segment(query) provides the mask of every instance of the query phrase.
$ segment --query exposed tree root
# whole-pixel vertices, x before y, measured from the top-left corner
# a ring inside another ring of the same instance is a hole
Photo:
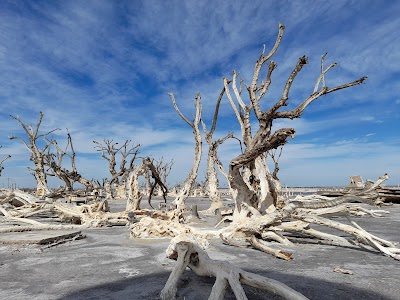
[[[279,295],[287,299],[307,299],[306,297],[281,282],[249,272],[243,270],[234,266],[230,263],[211,259],[201,246],[193,239],[185,235],[181,235],[172,240],[167,250],[167,257],[178,261],[171,273],[166,284],[161,292],[161,299],[166,300],[175,299],[176,295],[178,282],[186,267],[189,267],[196,275],[203,276],[214,276],[216,279],[211,292],[209,299],[223,299],[227,288],[230,286],[237,299],[248,299],[242,285],[247,285],[268,291],[273,294]]]

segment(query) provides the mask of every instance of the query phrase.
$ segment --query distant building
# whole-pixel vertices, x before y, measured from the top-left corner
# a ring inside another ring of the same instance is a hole
[[[356,175],[358,176],[350,176],[350,184],[345,188],[352,188],[361,189],[365,187],[364,181],[360,175]]]

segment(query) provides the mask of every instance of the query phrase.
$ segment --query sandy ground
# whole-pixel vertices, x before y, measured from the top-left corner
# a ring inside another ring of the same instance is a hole
[[[165,257],[165,250],[169,243],[169,239],[129,239],[129,230],[126,226],[84,230],[85,239],[77,240],[49,248],[34,246],[0,245],[0,299],[61,299],[65,300],[94,299],[157,299],[175,263]],[[343,248],[311,244],[300,244],[292,249],[295,254],[294,260],[289,262],[277,259],[256,250],[231,247],[223,244],[218,240],[212,240],[208,252],[212,258],[229,261],[233,264],[242,268],[283,282],[312,299],[386,299],[400,299],[400,262],[374,252],[354,248]],[[391,213],[383,218],[352,218],[359,224],[371,232],[393,241],[400,241],[400,205],[384,208]],[[213,278],[199,277],[187,270],[181,280],[177,299],[207,299],[212,287]],[[263,291],[252,288],[245,288],[249,299],[281,299]],[[351,275],[333,272],[335,266],[350,270],[355,274]],[[208,226],[216,221],[211,218],[198,222],[195,226]],[[125,202],[117,201],[111,205],[114,211],[123,208]],[[196,199],[202,208],[207,205],[207,201]],[[235,299],[230,291],[225,299]]]

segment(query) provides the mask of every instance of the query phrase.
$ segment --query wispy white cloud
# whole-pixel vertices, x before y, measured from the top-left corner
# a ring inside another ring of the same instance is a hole
[[[162,156],[177,159],[170,180],[184,180],[193,157],[193,139],[191,129],[182,121],[174,110],[167,93],[174,92],[180,109],[190,120],[194,112],[194,97],[198,91],[202,94],[204,120],[208,125],[214,113],[215,102],[222,87],[222,76],[232,77],[232,70],[238,70],[247,84],[251,79],[254,64],[265,43],[267,51],[274,44],[279,21],[286,25],[283,41],[274,59],[278,64],[270,91],[262,105],[264,109],[279,98],[284,84],[299,57],[305,53],[309,58],[309,63],[297,77],[291,91],[288,109],[293,108],[311,93],[319,72],[320,56],[328,51],[327,61],[336,61],[340,64],[326,75],[328,86],[342,84],[364,75],[370,76],[366,84],[323,97],[311,105],[301,119],[276,122],[275,127],[296,127],[296,144],[288,144],[287,157],[291,153],[301,161],[291,162],[291,172],[282,174],[294,181],[305,165],[316,168],[315,173],[321,172],[320,160],[326,159],[327,165],[331,158],[351,164],[346,158],[344,149],[355,149],[363,157],[368,157],[365,145],[382,150],[373,159],[374,164],[396,159],[383,144],[373,144],[379,139],[385,142],[390,141],[395,133],[393,129],[400,124],[400,115],[397,107],[400,84],[398,79],[400,44],[398,34],[400,6],[396,3],[381,4],[374,1],[327,1],[316,4],[312,1],[276,3],[258,0],[249,5],[245,2],[201,1],[175,1],[104,1],[24,2],[2,1],[0,5],[0,70],[2,77],[0,84],[0,100],[3,108],[0,114],[1,153],[10,153],[14,156],[4,171],[5,176],[32,180],[25,170],[29,164],[27,152],[19,142],[7,140],[10,133],[21,134],[21,128],[8,114],[19,115],[27,124],[36,124],[40,110],[45,114],[41,130],[48,131],[60,126],[63,131],[54,135],[61,143],[65,141],[65,127],[71,132],[78,155],[79,169],[88,176],[106,176],[107,170],[98,154],[93,152],[93,140],[112,139],[119,141],[130,139],[143,145],[143,155]],[[238,126],[226,98],[222,103],[216,136],[223,136],[228,131],[238,131]],[[221,148],[221,154],[226,164],[238,151],[237,145],[233,143]],[[331,174],[340,174],[336,179],[344,176],[340,169]],[[344,165],[343,172],[350,171]]]

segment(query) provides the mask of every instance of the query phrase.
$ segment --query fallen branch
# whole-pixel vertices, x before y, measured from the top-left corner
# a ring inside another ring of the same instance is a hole
[[[264,252],[268,254],[270,254],[276,257],[287,261],[293,259],[293,253],[284,250],[274,249],[268,246],[263,243],[253,235],[251,238],[247,239],[248,242],[255,248]]]
[[[62,230],[77,229],[81,229],[85,226],[77,225],[45,225],[43,224],[39,226],[16,226],[5,228],[0,228],[0,233],[19,232],[33,231],[52,230]]]

